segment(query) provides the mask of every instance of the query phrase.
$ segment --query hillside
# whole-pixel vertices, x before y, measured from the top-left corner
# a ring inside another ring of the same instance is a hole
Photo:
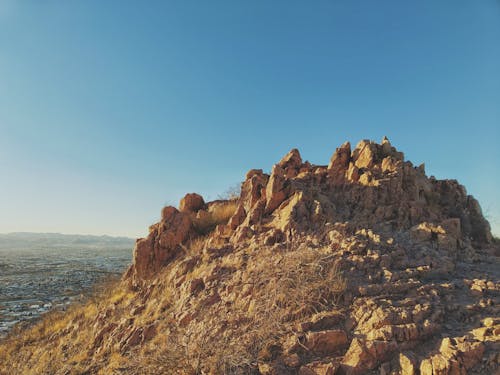
[[[347,142],[335,150],[328,165],[311,165],[294,148],[267,173],[257,169],[248,171],[238,199],[207,202],[194,192],[183,197],[178,208],[163,207],[160,221],[151,226],[147,237],[136,241],[132,264],[120,283],[106,288],[98,297],[63,314],[52,314],[30,329],[16,332],[0,344],[0,374],[398,374],[402,375],[497,374],[500,368],[500,252],[478,203],[457,181],[426,177],[424,165],[414,166],[384,138],[380,144],[362,140],[353,150]]]

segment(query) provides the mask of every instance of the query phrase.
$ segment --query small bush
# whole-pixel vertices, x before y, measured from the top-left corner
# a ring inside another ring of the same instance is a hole
[[[235,200],[239,198],[240,197],[241,187],[242,183],[238,183],[230,187],[225,191],[222,194],[218,195],[218,199],[223,200]]]
[[[222,224],[226,224],[235,212],[238,204],[237,201],[232,200],[226,202],[213,205],[208,211],[199,211],[197,214],[193,213],[192,219],[195,230],[201,235],[205,235],[213,231],[217,225]]]

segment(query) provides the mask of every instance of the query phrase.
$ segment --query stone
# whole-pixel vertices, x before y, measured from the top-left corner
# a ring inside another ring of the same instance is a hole
[[[237,208],[235,212],[228,222],[228,226],[233,230],[234,230],[240,225],[243,223],[246,217],[246,213],[243,204],[240,203]]]
[[[194,193],[191,193],[187,194],[180,200],[179,209],[182,212],[196,212],[204,208],[205,204],[205,202],[202,196],[198,194]]]
[[[413,353],[409,352],[399,353],[399,364],[401,371],[401,375],[416,375],[417,373],[417,362],[416,357]]]
[[[298,374],[301,375],[336,375],[339,365],[332,363],[328,363],[314,362],[300,367]]]
[[[349,166],[350,161],[351,157],[351,146],[349,142],[346,142],[338,148],[332,156],[329,164],[327,170],[329,177],[336,183],[340,183],[344,181],[345,172]]]
[[[282,168],[287,179],[288,178],[293,178],[297,176],[302,166],[302,159],[298,150],[294,148],[286,155],[282,158],[278,164],[278,166]]]
[[[392,173],[397,171],[398,170],[398,166],[400,165],[397,160],[390,156],[386,156],[382,161],[381,165],[381,169],[383,173]]]
[[[366,140],[362,140],[355,148],[352,153],[352,158],[356,167],[359,168],[369,168],[373,167],[376,161],[377,150],[375,144]]]
[[[247,179],[243,182],[241,191],[240,204],[242,204],[245,212],[249,212],[256,203],[265,198],[265,194],[266,188],[268,182],[269,176],[263,173],[262,170],[257,170],[253,169],[247,173]]]
[[[306,336],[306,340],[305,345],[308,349],[314,353],[321,354],[331,354],[345,347],[348,342],[348,338],[346,332],[342,330],[326,330],[324,331],[312,332],[308,332]]]
[[[298,325],[298,329],[303,332],[308,331],[318,331],[325,330],[331,328],[339,323],[345,319],[345,315],[339,312],[335,311],[327,312],[318,313],[312,316],[310,320],[303,322]]]
[[[188,215],[182,212],[177,211],[174,207],[170,212],[161,222],[158,230],[159,240],[158,242],[161,248],[168,249],[172,249],[186,240],[192,227],[192,222]]]
[[[392,352],[396,350],[397,346],[394,341],[363,341],[357,338],[354,338],[351,343],[348,350],[343,359],[342,364],[343,369],[349,374],[362,374],[373,369],[383,361],[389,358]]]
[[[287,198],[289,191],[287,188],[290,186],[286,179],[284,169],[278,165],[275,165],[272,170],[269,182],[266,188],[266,203],[265,210],[267,214],[273,211]]]
[[[192,227],[192,222],[188,214],[178,211],[175,207],[167,206],[162,209],[162,221],[152,227],[147,238],[139,239],[136,242],[133,254],[133,259],[132,274],[136,276],[140,279],[152,276],[153,273],[157,271],[176,255],[177,255],[180,249],[180,245],[189,237]]]
[[[356,182],[359,180],[359,176],[360,176],[358,167],[351,162],[350,163],[345,175],[347,180],[351,182]]]

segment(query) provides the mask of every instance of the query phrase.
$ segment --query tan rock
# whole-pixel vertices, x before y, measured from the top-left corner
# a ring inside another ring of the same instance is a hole
[[[346,172],[346,179],[351,182],[357,182],[359,179],[359,171],[358,167],[353,164],[355,163],[350,162],[348,169]]]
[[[375,144],[366,140],[364,140],[359,143],[353,151],[352,156],[354,163],[357,168],[369,168],[373,167],[376,161],[377,150]]]
[[[346,142],[338,148],[332,156],[329,164],[327,170],[329,177],[337,183],[344,181],[345,172],[349,166],[349,164],[351,157],[351,146],[349,142]]]
[[[272,170],[269,182],[266,188],[266,205],[265,209],[267,213],[271,212],[279,206],[287,197],[289,190],[287,189],[289,185],[286,180],[285,171],[279,165],[275,165]]]
[[[278,164],[284,171],[285,178],[293,178],[297,176],[302,166],[302,159],[298,150],[294,148],[288,154],[284,156]]]
[[[240,203],[237,208],[235,212],[228,222],[228,226],[233,230],[243,223],[246,217],[246,213],[243,204]]]
[[[332,363],[328,363],[315,362],[302,366],[299,370],[299,375],[336,375],[339,365]]]
[[[191,232],[192,224],[189,215],[178,211],[175,207],[167,206],[162,209],[162,221],[151,227],[150,232],[147,238],[137,240],[133,254],[133,260],[132,273],[140,279],[151,276],[163,266],[180,251],[179,245],[186,240]]]
[[[423,359],[420,365],[420,375],[433,375],[433,369],[432,360],[430,359]]]
[[[410,352],[406,352],[404,353],[400,353],[399,358],[399,364],[401,371],[401,375],[416,375],[417,373],[417,362],[416,358],[414,354]]]
[[[387,156],[382,160],[381,167],[382,172],[386,173],[390,173],[398,171],[397,170],[399,165],[400,165],[397,160],[390,156]]]
[[[310,320],[303,322],[298,325],[298,329],[303,332],[310,331],[319,331],[329,329],[338,324],[345,319],[345,315],[337,311],[333,311],[327,312],[318,313],[312,316]]]
[[[310,350],[315,353],[320,354],[331,354],[343,348],[347,345],[348,341],[347,335],[345,331],[341,330],[324,330],[326,331],[312,332],[307,333],[306,338],[305,346]]]
[[[139,239],[136,242],[133,253],[133,265],[132,269],[135,270],[135,274],[142,277],[148,274],[150,270],[150,266],[152,256],[154,249],[154,237],[149,236],[151,237]]]
[[[393,352],[398,348],[394,341],[363,341],[357,338],[353,339],[349,348],[342,362],[342,366],[347,373],[348,374],[362,374],[373,369],[383,361],[389,358]]]
[[[249,212],[256,203],[262,199],[265,199],[265,192],[266,186],[268,182],[269,176],[262,173],[262,170],[257,170],[253,169],[247,173],[247,178],[242,185],[240,201],[243,205],[245,212]]]
[[[164,218],[160,224],[159,229],[159,240],[158,242],[161,248],[168,249],[172,249],[187,239],[187,238],[192,226],[192,222],[188,215],[173,209],[169,215]]]

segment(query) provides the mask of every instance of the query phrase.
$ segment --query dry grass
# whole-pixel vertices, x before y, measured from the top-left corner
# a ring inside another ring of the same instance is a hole
[[[30,374],[77,374],[84,373],[88,363],[92,361],[89,351],[85,350],[93,341],[91,326],[99,313],[105,307],[130,298],[132,293],[121,285],[117,279],[110,279],[101,283],[84,301],[75,302],[65,311],[52,311],[45,314],[36,322],[28,326],[21,326],[13,330],[9,336],[0,342],[0,374],[5,375]]]
[[[205,246],[208,237],[207,235],[203,235],[190,240],[187,245],[187,252],[192,255],[198,254],[202,251]]]
[[[279,251],[266,247],[241,250],[218,259],[217,264],[201,262],[191,271],[180,276],[184,280],[180,286],[172,278],[176,271],[175,265],[166,268],[157,278],[150,294],[145,295],[144,291],[132,292],[121,284],[109,285],[99,290],[85,304],[73,307],[65,313],[48,314],[37,324],[0,343],[0,374],[120,374],[124,375],[141,374],[255,374],[258,362],[273,348],[293,333],[297,322],[303,321],[315,313],[335,309],[346,284],[338,263],[331,249],[313,249],[302,247]],[[97,316],[101,316],[109,310],[103,324],[118,324],[131,319],[136,327],[143,327],[155,322],[158,334],[149,341],[126,350],[120,348],[119,339],[111,333],[104,338],[101,351],[96,352],[92,345],[102,325],[96,327]],[[186,287],[193,278],[210,279],[217,268],[216,281],[212,288],[191,295]],[[232,303],[205,303],[215,291]],[[227,220],[232,209],[225,207],[214,211],[215,218]],[[194,316],[187,324],[179,324],[179,316],[187,311]],[[203,246],[205,238],[190,243],[194,247]],[[139,314],[132,315],[131,310],[139,306],[143,308]],[[226,293],[229,289],[234,291],[232,296]]]
[[[210,210],[206,211],[201,211],[197,214],[193,214],[192,219],[194,228],[198,233],[202,235],[206,235],[214,230],[217,225],[222,224],[226,224],[236,211],[238,204],[236,200],[229,200],[229,201],[212,206]]]
[[[236,299],[230,307],[216,310],[206,310],[200,307],[203,314],[202,321],[193,323],[184,328],[173,325],[169,327],[169,334],[166,343],[157,348],[153,355],[139,360],[144,373],[153,373],[168,364],[171,373],[197,374],[210,373],[215,369],[217,374],[257,374],[257,364],[265,352],[275,346],[279,346],[281,341],[293,333],[297,322],[307,320],[312,314],[336,309],[339,299],[347,286],[335,256],[317,249],[300,248],[280,254],[273,253],[268,248],[253,259],[254,264],[249,265],[250,271],[249,283],[254,286],[249,305],[242,299]],[[199,270],[195,273],[198,277],[204,274]],[[226,285],[233,283],[228,276]]]

